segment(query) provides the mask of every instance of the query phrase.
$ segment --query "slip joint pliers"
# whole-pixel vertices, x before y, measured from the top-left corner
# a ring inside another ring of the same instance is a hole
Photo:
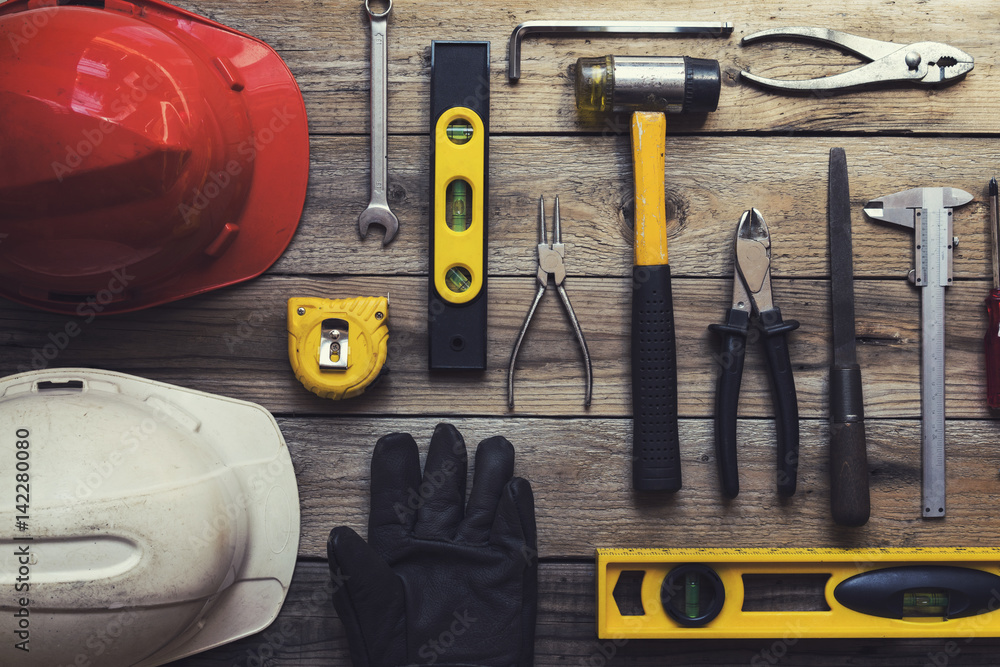
[[[932,86],[951,83],[962,78],[974,68],[974,57],[960,49],[939,42],[927,41],[910,44],[901,44],[862,37],[827,28],[813,27],[790,27],[764,30],[744,37],[741,42],[745,45],[767,39],[788,38],[821,43],[841,48],[870,61],[854,69],[830,76],[801,80],[774,79],[757,76],[746,71],[741,72],[742,77],[757,84],[774,89],[811,92],[823,91],[836,92],[877,86],[888,83],[901,82]]]

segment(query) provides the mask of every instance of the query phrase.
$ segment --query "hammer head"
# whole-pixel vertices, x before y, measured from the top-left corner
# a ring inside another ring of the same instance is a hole
[[[708,113],[717,109],[721,88],[721,74],[719,62],[715,60],[684,57],[642,56],[607,56],[595,58],[581,58],[577,61],[576,76],[576,97],[578,109],[585,114],[615,112],[654,111],[673,113]]]

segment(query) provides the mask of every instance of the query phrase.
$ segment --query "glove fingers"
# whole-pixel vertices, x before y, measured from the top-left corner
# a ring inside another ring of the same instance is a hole
[[[419,504],[418,488],[420,483],[419,451],[411,435],[404,433],[393,433],[380,438],[373,452],[371,466],[371,506],[369,520],[369,536],[374,539],[383,527],[402,526],[407,532],[414,525]]]
[[[362,539],[354,530],[346,527],[339,527],[332,530],[326,545],[333,584],[333,604],[346,629],[353,663],[357,667],[366,667],[384,664],[395,646],[405,646],[404,595],[402,584],[385,562]]]
[[[414,530],[416,537],[427,539],[449,539],[454,536],[464,515],[467,466],[467,455],[464,441],[460,433],[451,424],[439,424],[435,429],[428,452],[423,478],[419,490],[420,505]]]
[[[459,529],[458,536],[459,540],[471,543],[482,543],[488,540],[503,490],[513,476],[514,460],[514,449],[510,442],[499,435],[481,442],[476,452],[473,484],[464,519]]]
[[[515,476],[504,488],[492,527],[490,537],[491,543],[520,553],[529,564],[537,561],[537,535],[535,519],[533,494],[529,481]]]

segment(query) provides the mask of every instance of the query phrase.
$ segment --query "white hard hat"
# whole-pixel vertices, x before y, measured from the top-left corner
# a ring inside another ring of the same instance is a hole
[[[0,643],[0,665],[45,666],[87,664],[153,667],[259,632],[274,620],[285,598],[296,562],[300,524],[297,487],[290,454],[273,416],[260,406],[113,372],[79,369],[50,369],[0,379],[0,530],[0,628],[6,639]]]

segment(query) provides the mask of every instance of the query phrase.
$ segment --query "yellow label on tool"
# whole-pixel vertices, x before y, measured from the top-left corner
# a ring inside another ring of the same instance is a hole
[[[990,581],[1000,581],[1000,549],[967,548],[803,549],[758,548],[711,549],[597,549],[598,637],[603,638],[838,638],[1000,636],[1000,588],[991,588]],[[755,579],[817,582],[821,610],[804,611],[791,602],[792,608],[758,610],[750,594]],[[972,597],[956,592],[955,581],[971,579]],[[881,616],[885,609],[898,611],[900,617]]]
[[[453,304],[467,303],[476,297],[483,287],[486,268],[484,248],[485,231],[484,200],[486,132],[482,119],[472,110],[464,107],[453,107],[442,114],[437,122],[435,134],[434,253],[435,287],[441,298]]]
[[[289,300],[287,313],[289,359],[296,377],[308,390],[322,397],[337,400],[360,395],[378,376],[386,362],[388,345],[388,299],[384,297],[359,297],[350,299],[294,298]]]

